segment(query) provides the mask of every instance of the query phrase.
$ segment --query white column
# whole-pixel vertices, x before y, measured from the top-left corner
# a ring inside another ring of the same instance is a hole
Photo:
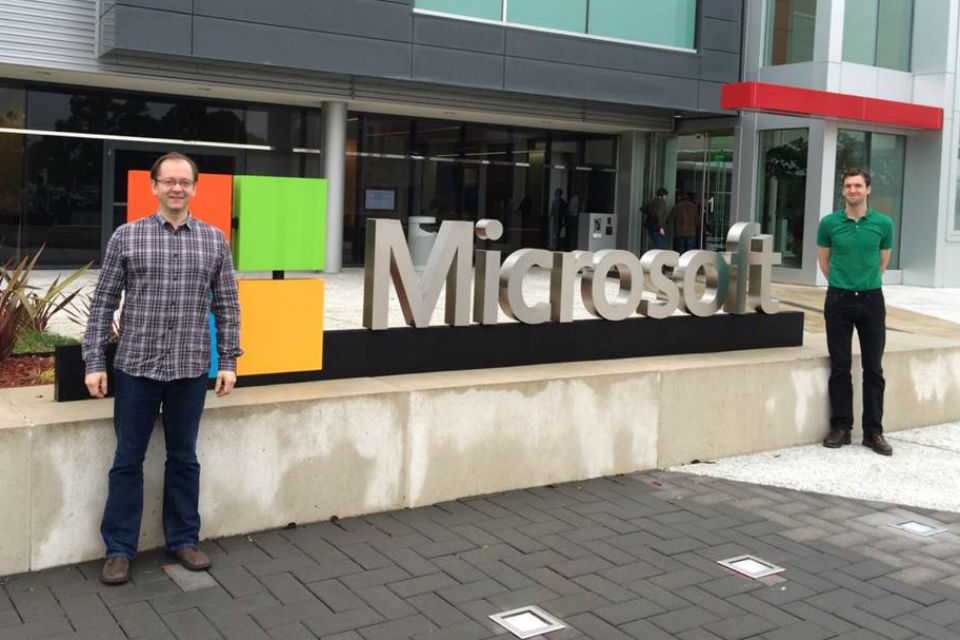
[[[327,181],[326,246],[325,273],[338,273],[342,265],[343,226],[344,216],[345,155],[346,147],[346,124],[347,106],[345,102],[332,101],[322,103],[323,124],[322,141],[323,173]]]

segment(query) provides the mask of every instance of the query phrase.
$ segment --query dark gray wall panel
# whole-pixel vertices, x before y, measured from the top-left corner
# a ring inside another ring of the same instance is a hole
[[[193,9],[193,0],[111,0],[112,4],[143,8],[186,13],[191,13]]]
[[[307,30],[410,42],[412,27],[412,12],[408,6],[381,0],[253,0],[194,0],[196,15],[303,29]]]
[[[704,51],[701,60],[701,79],[706,81],[729,82],[735,82],[739,79],[740,59],[740,55],[715,51]]]
[[[415,45],[413,49],[413,79],[423,81],[479,88],[502,89],[504,81],[504,61],[503,56]]]
[[[645,73],[661,73],[665,75],[692,78],[698,78],[700,60],[696,54],[676,52],[637,46],[612,43],[589,39],[516,29],[508,29],[506,35],[506,56],[539,60],[547,60],[585,66]]]
[[[185,56],[191,55],[191,16],[187,14],[132,7],[117,3],[102,20],[110,27],[103,30],[104,39],[102,46],[104,52],[114,49],[130,50],[143,52]],[[163,37],[155,36],[163,33]]]
[[[702,17],[715,18],[739,22],[741,19],[741,9],[743,0],[701,0],[699,4]]]
[[[313,70],[393,78],[410,78],[410,44],[389,41],[307,31],[281,27],[209,18],[195,17],[194,24],[195,56]]]
[[[516,59],[508,59],[505,69],[505,90],[564,97],[581,97],[601,101],[683,108],[687,105],[697,104],[698,98],[697,80],[649,75],[602,69],[590,69],[552,62]]]
[[[709,18],[704,18],[701,23],[700,46],[702,50],[716,50],[734,53],[739,53],[741,48],[741,23]]]
[[[490,53],[503,54],[505,45],[505,28],[497,26],[431,16],[414,15],[413,43],[417,44]]]
[[[701,81],[699,84],[699,90],[698,107],[703,110],[714,111],[721,111],[720,105],[721,103],[721,89],[724,83],[714,83]]]

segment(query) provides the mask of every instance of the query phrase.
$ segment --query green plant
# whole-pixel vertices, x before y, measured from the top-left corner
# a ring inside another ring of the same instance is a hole
[[[31,327],[25,327],[20,333],[13,351],[14,354],[28,354],[49,353],[53,352],[55,347],[59,345],[64,345],[77,344],[79,341],[73,338],[47,331],[43,332],[39,332]]]
[[[12,259],[0,267],[0,361],[6,359],[12,352],[18,337],[29,318],[26,304],[27,298],[26,293],[28,276],[36,262],[36,256],[33,259],[26,257],[17,262]]]
[[[28,316],[28,326],[39,332],[44,332],[52,316],[69,305],[79,293],[79,289],[69,294],[64,293],[65,289],[75,282],[81,275],[89,269],[92,263],[87,263],[62,280],[57,276],[42,295],[32,291],[28,291],[24,303]],[[43,250],[42,246],[34,258],[31,268]]]
[[[77,297],[73,304],[66,308],[65,312],[69,320],[73,323],[85,329],[88,323],[92,307],[92,294],[85,293]],[[116,313],[111,326],[110,336],[108,338],[108,342],[116,342],[119,338],[119,321]]]

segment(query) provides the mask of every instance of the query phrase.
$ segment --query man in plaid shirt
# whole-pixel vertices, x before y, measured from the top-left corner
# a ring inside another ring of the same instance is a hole
[[[183,154],[169,153],[156,160],[151,170],[151,186],[160,208],[154,215],[119,227],[110,239],[100,272],[83,345],[87,387],[92,396],[102,399],[108,393],[104,349],[121,295],[125,293],[116,355],[114,420],[117,442],[101,529],[107,554],[101,573],[102,582],[118,585],[129,580],[130,562],[136,553],[143,508],[143,462],[152,430],[162,405],[166,452],[162,523],[168,552],[191,571],[209,568],[210,560],[198,547],[200,523],[198,508],[200,466],[196,454],[197,436],[207,388],[210,363],[209,311],[214,313],[219,361],[215,390],[219,397],[231,392],[236,382],[236,358],[242,353],[239,347],[239,304],[230,249],[221,231],[192,217],[187,206],[197,190],[197,164]]]

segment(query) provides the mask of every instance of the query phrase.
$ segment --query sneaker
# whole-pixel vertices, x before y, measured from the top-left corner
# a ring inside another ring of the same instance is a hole
[[[823,441],[823,446],[830,448],[840,448],[842,445],[851,444],[851,437],[850,430],[835,428],[831,428],[829,434]]]
[[[891,445],[889,445],[881,433],[878,433],[870,435],[865,435],[862,441],[862,444],[872,449],[876,453],[887,456],[891,456],[893,452]]]

